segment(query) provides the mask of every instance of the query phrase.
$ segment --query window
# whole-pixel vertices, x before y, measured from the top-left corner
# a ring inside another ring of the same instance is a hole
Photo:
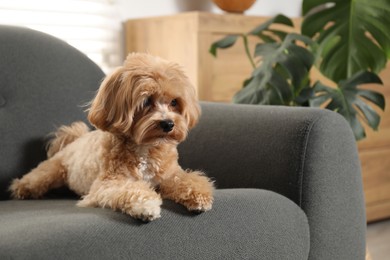
[[[106,73],[122,63],[122,42],[121,23],[114,0],[19,0],[0,0],[0,24],[23,26],[50,34],[67,42],[84,53],[102,68]]]

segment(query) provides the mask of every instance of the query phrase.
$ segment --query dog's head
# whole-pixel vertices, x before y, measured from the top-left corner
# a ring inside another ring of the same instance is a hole
[[[117,69],[103,81],[91,105],[88,116],[91,123],[99,129],[130,138],[137,144],[153,143],[161,141],[181,142],[186,138],[188,130],[197,123],[200,113],[200,109],[197,99],[195,89],[179,65],[148,54],[134,53],[128,56],[123,66]]]

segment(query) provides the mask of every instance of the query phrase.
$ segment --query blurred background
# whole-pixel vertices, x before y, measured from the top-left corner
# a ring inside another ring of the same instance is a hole
[[[177,14],[177,13],[196,10],[217,13],[224,13],[210,0],[95,0],[20,0],[0,0],[0,24],[24,26],[48,33],[62,39],[83,52],[100,66],[106,73],[123,62],[124,54],[123,23],[129,19]],[[292,17],[300,16],[300,8],[301,0],[258,0],[246,13],[246,15],[269,16],[279,13],[283,13]]]

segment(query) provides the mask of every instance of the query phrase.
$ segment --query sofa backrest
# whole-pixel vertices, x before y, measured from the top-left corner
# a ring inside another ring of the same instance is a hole
[[[100,68],[86,56],[66,43],[58,39],[40,32],[25,28],[8,26],[0,26],[0,199],[8,199],[7,187],[12,179],[21,176],[33,168],[46,157],[45,146],[47,135],[57,127],[78,120],[86,121],[85,109],[84,105],[92,99],[104,75]]]

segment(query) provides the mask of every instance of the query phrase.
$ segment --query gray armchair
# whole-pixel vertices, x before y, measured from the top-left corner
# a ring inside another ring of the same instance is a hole
[[[187,140],[179,146],[180,162],[184,168],[201,169],[214,179],[217,187],[213,210],[200,214],[189,213],[182,206],[164,200],[161,219],[145,224],[121,213],[106,209],[76,207],[77,196],[66,190],[57,190],[41,200],[10,200],[7,188],[12,179],[23,175],[45,158],[44,146],[47,135],[58,126],[78,120],[86,120],[83,105],[91,99],[105,74],[83,54],[61,41],[37,31],[0,25],[0,259],[341,259],[365,259],[365,216],[360,167],[353,135],[343,118],[332,112],[318,109],[202,103],[202,117],[197,127],[192,130]]]

